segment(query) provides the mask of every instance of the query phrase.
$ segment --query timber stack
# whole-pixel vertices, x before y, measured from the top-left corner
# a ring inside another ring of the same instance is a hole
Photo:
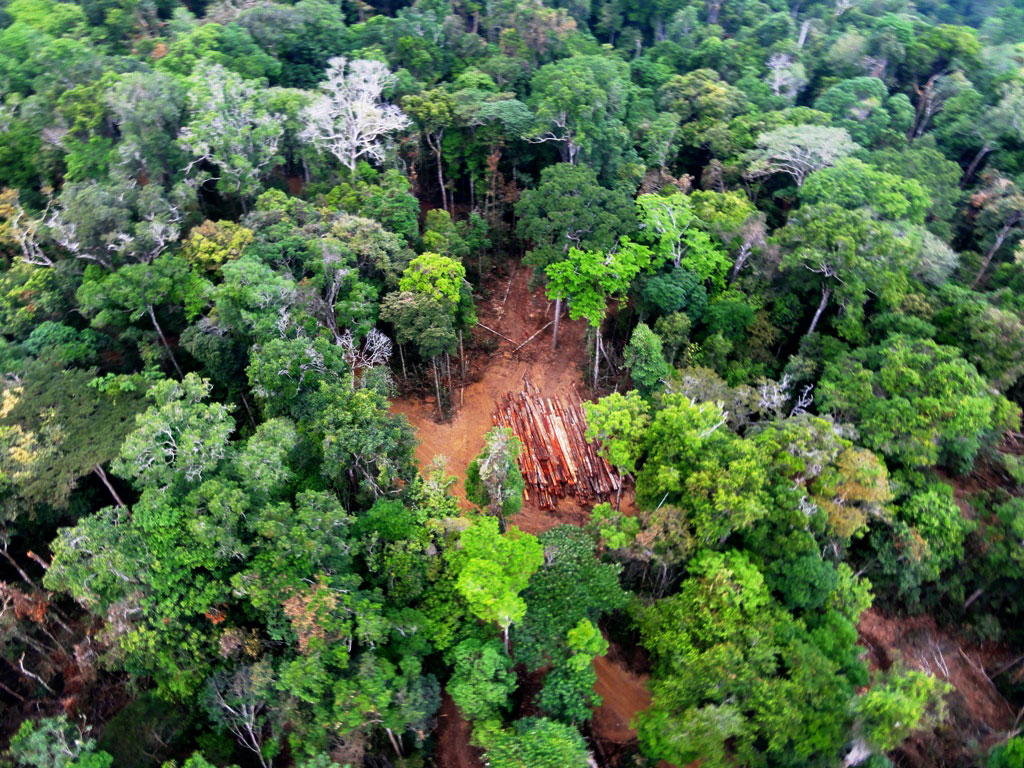
[[[510,428],[523,445],[518,461],[526,484],[526,500],[533,500],[543,510],[556,509],[560,498],[575,497],[582,505],[607,500],[616,494],[622,481],[615,469],[598,454],[596,444],[585,439],[586,423],[581,399],[575,391],[567,403],[559,397],[546,398],[525,378],[523,392],[503,394],[492,420],[495,426]]]

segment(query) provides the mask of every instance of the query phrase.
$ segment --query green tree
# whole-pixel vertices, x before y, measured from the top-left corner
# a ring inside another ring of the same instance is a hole
[[[446,130],[454,124],[455,99],[443,88],[436,88],[419,94],[412,94],[405,97],[402,102],[403,109],[419,126],[421,135],[434,155],[443,210],[449,211],[448,191],[445,184],[443,156],[443,142]]]
[[[571,164],[588,163],[601,171],[603,177],[613,178],[623,159],[623,149],[631,146],[626,121],[635,89],[630,80],[627,64],[610,57],[591,55],[576,55],[543,65],[531,79],[529,105],[534,111],[536,118],[535,126],[527,136],[527,140],[536,143],[555,142],[561,162]]]
[[[111,465],[118,474],[132,480],[141,488],[165,487],[180,478],[188,482],[195,482],[214,469],[219,461],[226,455],[228,439],[234,430],[229,407],[218,403],[204,403],[211,389],[210,383],[194,374],[188,374],[181,381],[165,380],[154,384],[146,394],[155,404],[136,417],[135,430],[129,434],[122,445],[119,458]]]
[[[879,677],[869,690],[857,697],[852,704],[852,709],[862,733],[863,740],[873,753],[885,753],[899,745],[914,731],[939,725],[945,717],[944,695],[953,690],[951,685],[921,671],[897,669]]]
[[[725,278],[729,265],[728,256],[708,233],[708,224],[698,217],[692,196],[680,193],[669,195],[652,194],[639,196],[636,201],[638,218],[648,239],[652,240],[652,253],[651,266],[655,269],[669,260],[675,268],[681,267],[697,275],[701,280],[720,288],[724,286]]]
[[[44,718],[38,721],[24,720],[17,733],[12,736],[7,754],[16,764],[36,768],[110,768],[113,758],[108,753],[95,750],[96,741],[87,737],[88,727],[83,729],[69,722],[66,715],[62,714],[54,717]]]
[[[847,209],[867,207],[885,219],[893,221],[906,220],[916,224],[923,224],[931,202],[925,189],[915,180],[876,170],[857,158],[844,158],[831,167],[812,173],[799,191],[802,204],[831,203]]]
[[[454,667],[446,689],[465,717],[471,721],[489,721],[497,719],[502,710],[507,709],[511,695],[516,688],[516,677],[512,668],[512,661],[498,640],[482,640],[471,638],[461,642],[453,649]]]
[[[594,693],[596,674],[593,666],[594,658],[605,654],[609,646],[599,629],[585,617],[567,633],[566,643],[569,654],[561,660],[545,678],[544,685],[537,699],[538,706],[548,715],[566,721],[576,723],[589,719],[593,708],[601,705],[601,697]]]
[[[634,330],[628,343],[623,352],[624,363],[629,370],[631,378],[639,385],[643,392],[652,392],[661,381],[669,376],[671,369],[665,360],[662,350],[662,340],[644,323],[639,323]]]
[[[522,620],[527,606],[520,594],[543,561],[542,549],[536,538],[513,527],[503,534],[498,533],[498,522],[494,517],[477,518],[461,535],[462,548],[451,555],[457,574],[456,588],[475,616],[483,621],[498,623],[504,634],[506,652],[508,652],[510,626]]]
[[[782,765],[834,764],[847,740],[847,709],[855,689],[802,626],[776,603],[757,568],[742,551],[720,553],[701,552],[688,565],[689,576],[681,583],[678,593],[638,610],[637,621],[644,644],[655,662],[650,684],[653,700],[651,708],[637,718],[642,751],[651,758],[669,760],[678,765],[700,758],[708,767],[759,762]],[[855,634],[846,641],[855,644]]]
[[[622,299],[634,277],[649,263],[646,249],[626,248],[604,254],[570,247],[566,259],[551,264],[545,269],[548,279],[547,294],[549,299],[568,299],[570,303],[570,317],[575,320],[584,316],[595,332],[594,362],[592,386],[596,389],[601,351],[601,327],[605,318],[607,302],[611,298]]]
[[[902,143],[905,136],[912,127],[914,111],[907,97],[901,93],[890,96],[884,82],[875,77],[859,77],[842,81],[831,87],[815,101],[814,108],[833,116],[833,125],[847,131],[854,141],[863,146],[873,148],[883,143],[893,144]]]
[[[583,407],[587,418],[586,439],[599,441],[602,455],[623,474],[635,473],[637,463],[643,452],[643,436],[650,421],[650,405],[635,391],[629,391],[625,395],[615,392],[594,403],[584,403]],[[618,507],[621,490],[621,485],[615,502]]]
[[[537,670],[550,663],[562,664],[571,651],[568,644],[570,631],[585,620],[593,625],[607,615],[625,607],[629,596],[619,583],[622,564],[601,561],[596,554],[594,540],[580,528],[570,525],[560,525],[541,534],[538,538],[545,554],[544,564],[533,574],[523,595],[527,605],[526,613],[520,624],[512,629],[516,661],[525,664],[529,670]]]
[[[472,502],[487,509],[500,519],[517,514],[522,507],[525,484],[517,461],[522,445],[510,429],[495,427],[485,435],[485,449],[468,465],[465,485],[467,498]]]
[[[532,190],[525,190],[516,206],[517,235],[532,245],[523,261],[534,267],[536,279],[546,280],[546,267],[565,258],[572,248],[591,250],[610,249],[620,236],[633,228],[628,197],[623,192],[606,189],[599,184],[595,172],[586,166],[560,163],[543,169],[538,187]],[[557,347],[558,325],[561,313],[561,299],[556,299],[551,348]]]
[[[873,219],[869,212],[862,210],[846,210],[833,203],[802,207],[777,234],[776,241],[785,249],[781,265],[783,270],[805,270],[821,276],[821,297],[807,332],[808,336],[814,332],[833,295],[844,309],[838,328],[843,336],[855,340],[862,336],[863,308],[870,294],[875,295],[888,306],[894,306],[909,288],[908,280],[912,262],[912,253],[903,239],[897,237],[893,229]]]
[[[852,421],[858,428],[862,442],[888,458],[910,467],[933,465],[943,458],[959,471],[968,471],[986,436],[999,434],[1017,418],[1017,409],[1000,396],[993,394],[972,365],[961,358],[955,348],[941,346],[932,341],[896,335],[889,337],[883,344],[845,354],[825,367],[817,393],[822,408],[840,419]]]
[[[10,501],[16,506],[45,504],[57,509],[65,509],[79,481],[91,472],[97,476],[119,506],[125,506],[104,467],[117,458],[122,442],[133,427],[135,418],[144,408],[142,392],[137,391],[134,384],[123,391],[105,392],[96,386],[95,369],[63,371],[38,363],[23,370],[20,384],[5,391],[3,426],[6,446],[3,461],[7,489],[15,498]]]
[[[525,718],[515,722],[511,729],[490,731],[480,738],[486,752],[488,764],[495,768],[585,768],[592,758],[581,735],[575,727],[544,718]]]

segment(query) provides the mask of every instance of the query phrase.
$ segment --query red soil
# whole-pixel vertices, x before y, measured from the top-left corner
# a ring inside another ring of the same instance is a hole
[[[470,744],[471,727],[446,691],[442,696],[442,704],[439,712],[437,729],[438,743],[436,761],[439,768],[482,768],[483,764],[480,750]]]
[[[392,412],[405,414],[416,431],[419,441],[416,457],[425,469],[436,456],[444,457],[447,471],[459,479],[454,491],[468,509],[462,484],[467,467],[483,448],[484,434],[493,427],[492,417],[497,397],[505,391],[518,391],[526,377],[547,396],[555,395],[568,396],[575,383],[583,390],[580,366],[585,354],[583,349],[584,321],[571,321],[563,314],[560,326],[558,350],[551,351],[551,328],[546,329],[518,352],[511,351],[552,319],[552,306],[540,290],[530,291],[528,285],[532,269],[519,265],[510,276],[494,279],[489,286],[491,299],[477,307],[479,322],[515,342],[501,338],[481,327],[474,328],[472,338],[467,340],[467,354],[474,367],[469,378],[476,378],[455,393],[456,412],[448,421],[439,422],[434,398],[415,396],[399,398],[392,402]],[[590,512],[569,501],[563,501],[556,512],[546,512],[527,502],[520,514],[509,522],[529,532],[538,533],[562,523],[581,524]],[[478,352],[483,344],[499,341],[497,348],[487,353]]]
[[[1004,740],[1019,718],[988,676],[1011,659],[1005,649],[994,645],[977,646],[960,639],[948,630],[938,627],[933,617],[926,615],[904,618],[886,617],[873,608],[863,614],[859,628],[860,643],[867,648],[871,670],[887,669],[899,659],[907,667],[924,671],[950,683],[955,688],[946,698],[949,716],[945,724],[934,731],[917,734],[901,746],[894,755],[896,765],[928,768],[944,766],[974,766],[989,747]]]

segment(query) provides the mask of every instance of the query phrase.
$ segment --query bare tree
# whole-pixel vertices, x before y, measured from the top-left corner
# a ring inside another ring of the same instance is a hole
[[[272,760],[264,755],[263,747],[270,727],[265,711],[269,672],[260,665],[241,667],[229,675],[216,675],[208,682],[207,708],[214,720],[228,729],[235,737],[238,743],[255,754],[262,768],[270,768]]]
[[[351,330],[347,330],[338,338],[337,343],[343,350],[343,357],[350,367],[352,372],[352,381],[354,386],[355,374],[356,370],[364,370],[388,364],[393,351],[393,344],[389,337],[374,327],[367,334],[362,344],[358,344],[353,336]]]
[[[778,173],[789,174],[798,186],[802,186],[807,177],[813,172],[832,165],[858,148],[845,129],[813,125],[782,126],[757,137],[757,148],[747,154],[749,166],[746,176],[752,179],[762,178]]]
[[[43,249],[39,229],[49,211],[49,206],[41,218],[37,219],[29,215],[21,204],[18,191],[13,189],[5,188],[0,193],[0,221],[6,221],[8,237],[21,249],[23,261],[31,265],[53,267],[54,263]]]
[[[319,149],[328,151],[352,172],[358,161],[364,157],[380,163],[384,158],[385,138],[390,134],[408,127],[411,122],[398,107],[382,100],[382,92],[397,80],[382,62],[367,60],[356,60],[349,62],[343,57],[334,57],[329,62],[326,79],[321,85],[321,95],[301,113],[305,126],[301,136]]]
[[[264,174],[281,161],[278,148],[284,129],[282,115],[268,111],[262,90],[221,65],[204,63],[197,68],[191,80],[190,103],[192,118],[179,134],[179,145],[194,158],[184,170],[197,184],[214,178],[223,192],[239,196],[245,209],[245,201],[262,190],[261,180]],[[210,176],[206,169],[208,165],[216,166],[218,175]]]
[[[794,102],[798,94],[806,85],[808,81],[803,65],[799,62],[795,61],[791,55],[784,53],[775,53],[767,60],[768,73],[766,79],[773,92],[777,96],[785,99],[790,103]]]

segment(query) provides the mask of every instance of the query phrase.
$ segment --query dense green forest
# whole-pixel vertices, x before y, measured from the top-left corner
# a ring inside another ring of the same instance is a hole
[[[289,0],[0,0],[0,765],[21,768],[466,768],[1024,767],[1024,435],[1024,4],[1019,0]],[[587,433],[627,485],[576,521],[526,526],[520,439],[502,427],[474,436],[476,457],[459,476],[417,454],[417,432],[395,402],[424,402],[437,422],[460,424],[466,389],[505,341],[564,351],[587,411]],[[611,652],[645,682],[648,699],[633,714],[631,739],[612,747],[593,724],[598,664]],[[477,318],[506,301],[518,269],[547,308],[538,339],[509,338]],[[917,653],[867,637],[871,626],[928,627]],[[981,710],[953,666],[978,678],[996,714]],[[468,735],[459,754],[444,751],[439,732],[457,721]]]

